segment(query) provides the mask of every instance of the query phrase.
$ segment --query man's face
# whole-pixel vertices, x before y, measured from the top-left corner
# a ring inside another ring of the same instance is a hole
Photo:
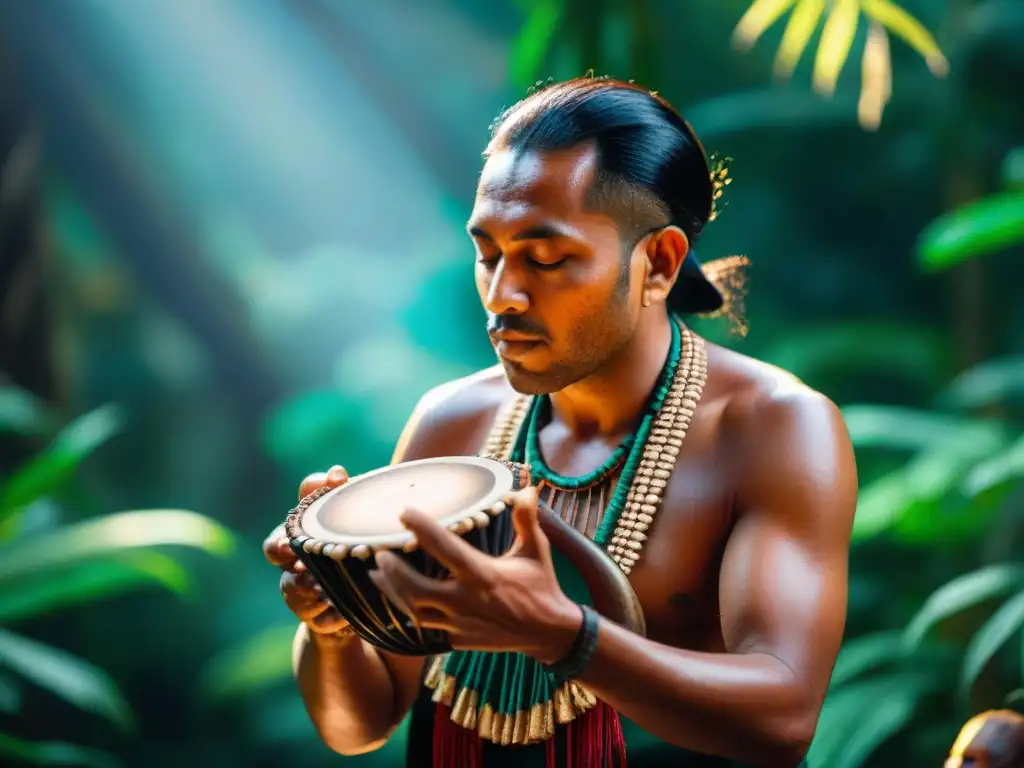
[[[597,168],[595,151],[588,146],[550,153],[500,151],[490,156],[483,169],[472,214],[467,227],[477,249],[476,284],[488,317],[488,331],[510,383],[519,392],[544,395],[562,389],[594,373],[629,341],[637,323],[639,289],[629,290],[642,282],[642,262],[634,257],[633,275],[627,274],[617,227],[608,216],[585,211],[586,195]]]

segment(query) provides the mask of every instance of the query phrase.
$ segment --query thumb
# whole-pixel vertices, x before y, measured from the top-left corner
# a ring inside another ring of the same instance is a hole
[[[538,559],[544,559],[549,553],[549,544],[545,535],[540,528],[538,506],[538,489],[534,487],[529,487],[512,495],[509,500],[513,508],[512,516],[513,524],[517,537],[517,555]]]

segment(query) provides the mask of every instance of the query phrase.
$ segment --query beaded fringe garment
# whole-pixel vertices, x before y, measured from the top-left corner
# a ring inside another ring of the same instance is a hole
[[[539,484],[541,499],[565,520],[595,540],[627,575],[635,568],[660,506],[708,374],[704,340],[681,325],[673,333],[680,341],[671,381],[647,428],[636,435],[642,446],[633,446],[594,483],[565,489],[543,479]],[[552,740],[556,726],[569,724],[589,711],[601,718],[596,697],[573,680],[559,685],[535,662],[518,654],[487,654],[490,668],[483,676],[476,667],[484,655],[455,652],[432,659],[425,681],[438,705],[437,716],[477,733],[480,739],[503,745],[522,745]],[[481,454],[510,461],[535,404],[532,396],[518,395],[500,413]],[[502,690],[502,700],[522,702],[519,706],[502,707],[503,713],[491,703],[490,689]],[[620,480],[631,483],[619,510],[613,509],[616,485]],[[471,685],[459,682],[485,678],[487,683]]]

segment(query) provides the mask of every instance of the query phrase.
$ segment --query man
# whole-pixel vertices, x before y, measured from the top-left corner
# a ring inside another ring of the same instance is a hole
[[[425,548],[453,563],[454,580],[431,587],[385,554],[378,556],[378,586],[429,625],[447,628],[458,649],[519,652],[545,665],[570,664],[573,678],[635,730],[625,738],[629,765],[725,765],[729,761],[790,768],[801,763],[812,738],[845,623],[848,546],[858,487],[852,447],[837,407],[784,372],[721,347],[693,341],[706,355],[706,378],[684,384],[698,401],[675,442],[677,457],[639,556],[620,559],[645,612],[646,639],[604,620],[595,623],[559,589],[537,521],[535,492],[513,499],[521,550],[516,558],[486,558],[413,511],[404,520]],[[663,99],[634,85],[606,79],[578,79],[540,89],[502,115],[494,128],[468,229],[477,251],[476,280],[500,366],[437,388],[419,402],[396,448],[394,462],[480,452],[503,408],[516,396],[533,395],[535,456],[554,477],[588,474],[631,440],[676,347],[672,316],[719,310],[724,296],[704,273],[691,248],[713,213],[723,174],[714,173],[691,128]],[[269,560],[285,569],[281,586],[287,603],[302,621],[295,642],[296,676],[310,716],[326,744],[345,755],[379,748],[413,707],[430,700],[424,685],[424,662],[376,651],[351,635],[276,532],[264,544]],[[409,765],[431,765],[431,730],[413,725]],[[531,765],[522,746],[484,751],[483,765]],[[299,495],[346,481],[343,468],[305,479]],[[607,750],[598,757],[563,758],[572,767],[613,764]],[[577,524],[594,537],[596,523]]]

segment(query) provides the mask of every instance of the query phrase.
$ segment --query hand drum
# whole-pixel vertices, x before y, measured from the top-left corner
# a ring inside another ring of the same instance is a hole
[[[291,547],[358,635],[377,648],[399,654],[425,656],[448,652],[452,647],[444,631],[422,628],[379,591],[368,576],[374,567],[373,554],[385,550],[394,552],[415,570],[431,578],[447,579],[447,569],[419,548],[413,534],[402,526],[398,517],[410,506],[423,511],[481,551],[496,557],[507,553],[515,538],[510,509],[503,500],[509,493],[529,485],[529,471],[524,465],[484,457],[445,457],[392,465],[355,477],[339,488],[316,490],[289,513],[285,527]],[[596,611],[642,634],[642,613],[624,574],[603,551],[545,508],[540,521],[560,562],[566,561],[581,579]]]

